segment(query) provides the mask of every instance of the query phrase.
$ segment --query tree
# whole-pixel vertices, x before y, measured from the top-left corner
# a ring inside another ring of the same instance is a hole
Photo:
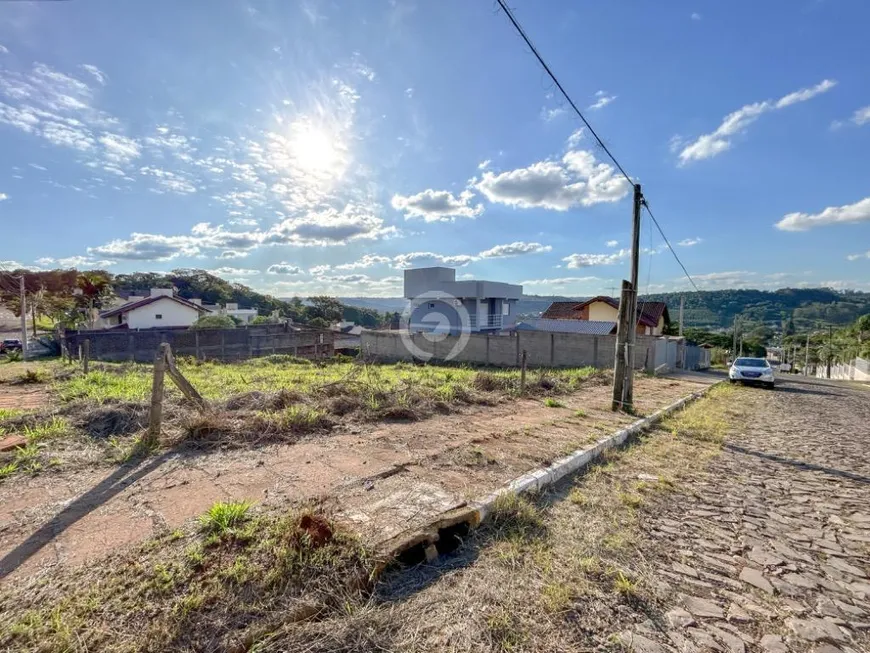
[[[313,319],[319,318],[325,322],[327,326],[332,323],[341,321],[344,311],[344,307],[339,300],[333,297],[325,296],[315,296],[307,298],[311,305],[305,308],[308,318],[309,325]]]
[[[316,317],[309,320],[307,324],[309,326],[315,328],[325,329],[329,328],[330,325],[331,324],[324,319],[320,317]]]
[[[196,320],[190,328],[199,329],[231,329],[236,327],[236,324],[232,317],[224,315],[205,315]]]

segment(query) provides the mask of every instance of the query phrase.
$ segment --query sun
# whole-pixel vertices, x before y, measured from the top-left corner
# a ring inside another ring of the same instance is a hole
[[[344,166],[343,149],[337,139],[330,132],[307,121],[297,121],[290,126],[290,132],[287,142],[288,153],[295,167],[300,170],[317,176],[326,175],[333,175],[340,176]]]

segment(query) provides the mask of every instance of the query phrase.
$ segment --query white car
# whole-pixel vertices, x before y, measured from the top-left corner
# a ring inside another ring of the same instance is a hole
[[[731,383],[755,383],[762,384],[769,388],[773,388],[775,384],[774,372],[766,359],[760,358],[752,358],[740,357],[733,362],[729,370],[729,379]]]

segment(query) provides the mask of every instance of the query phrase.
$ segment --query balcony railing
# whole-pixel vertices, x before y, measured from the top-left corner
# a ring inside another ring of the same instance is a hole
[[[488,315],[482,320],[478,321],[478,316],[474,314],[469,314],[468,324],[469,328],[473,330],[480,328],[501,328],[503,325],[503,315]]]
[[[473,314],[469,314],[469,326],[472,330],[477,328],[477,315]]]

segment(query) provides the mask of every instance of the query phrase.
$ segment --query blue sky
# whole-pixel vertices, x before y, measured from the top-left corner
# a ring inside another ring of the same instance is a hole
[[[418,1],[127,2],[0,2],[0,219],[3,225],[2,265],[104,267],[115,273],[197,267],[281,296],[313,294],[399,296],[402,267],[441,264],[458,266],[460,275],[522,283],[527,293],[587,295],[611,291],[628,272],[631,190],[550,84],[507,20],[489,0]],[[599,133],[643,191],[676,250],[701,288],[813,286],[870,289],[870,48],[864,47],[870,7],[864,0],[672,1],[665,3],[512,0],[515,14]],[[640,291],[682,290],[688,283],[645,218]]]

